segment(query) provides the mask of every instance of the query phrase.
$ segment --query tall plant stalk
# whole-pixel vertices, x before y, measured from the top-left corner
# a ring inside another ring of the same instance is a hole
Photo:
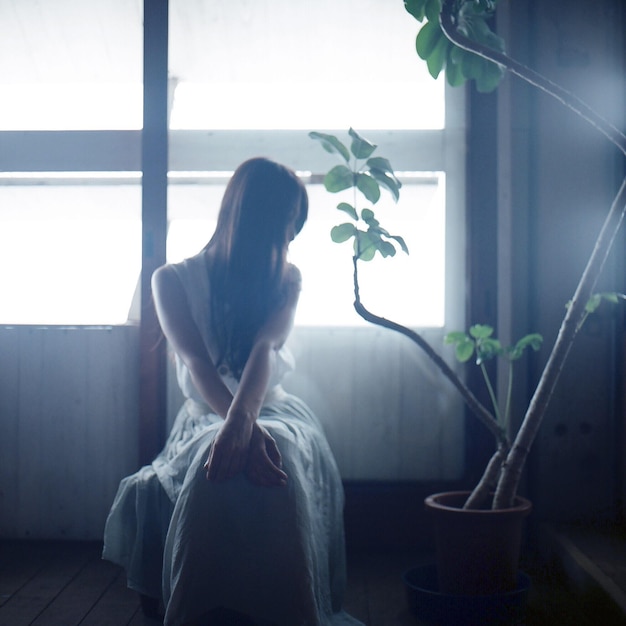
[[[512,506],[525,462],[544,417],[569,351],[586,315],[586,307],[626,212],[626,178],[611,206],[586,267],[582,275],[562,323],[557,337],[519,430],[507,455],[500,472],[492,508],[504,508]],[[483,45],[459,33],[454,24],[454,12],[455,0],[443,0],[439,21],[443,33],[455,45],[501,66],[518,77],[556,99],[599,131],[626,155],[626,136],[577,97],[536,72],[512,59],[506,54]]]
[[[354,207],[341,202],[337,208],[349,214],[352,220],[366,222],[367,230],[360,230],[351,222],[334,227],[333,239],[339,243],[354,237],[355,243],[353,259],[354,306],[357,313],[366,321],[401,333],[420,347],[459,392],[469,408],[495,437],[496,448],[480,480],[465,503],[465,508],[479,508],[494,491],[492,509],[508,508],[513,505],[524,466],[577,333],[591,310],[589,303],[604,296],[593,291],[626,213],[626,178],[624,180],[601,229],[590,257],[570,303],[521,425],[511,444],[507,425],[498,418],[499,411],[493,388],[488,388],[496,416],[480,403],[467,386],[420,334],[402,325],[372,313],[361,303],[357,262],[371,260],[377,250],[383,257],[395,254],[394,241],[407,253],[406,246],[401,237],[391,235],[381,227],[370,208],[357,212],[355,194]],[[442,52],[441,43],[451,42],[466,54],[477,55],[488,62],[482,86],[490,89],[496,86],[503,71],[490,72],[490,63],[494,63],[556,99],[599,131],[626,156],[626,136],[573,94],[498,50],[467,37],[457,29],[455,11],[459,10],[459,17],[465,3],[461,0],[443,0],[439,14],[430,16],[430,20],[438,19],[440,34],[431,27],[418,50],[422,58],[436,57],[429,69],[435,76],[443,66],[442,60],[446,54],[449,63],[455,59],[453,51]],[[369,158],[376,147],[350,129],[353,142],[349,151],[335,136],[311,133],[311,137],[321,141],[326,151],[340,154],[347,165],[351,152],[355,159],[355,172],[344,165],[334,167],[324,180],[327,190],[335,192],[352,187],[355,193],[357,186],[371,202],[375,203],[380,193],[377,182],[391,191],[397,200],[400,184],[386,158]],[[424,3],[417,0],[404,0],[408,10],[420,20],[424,17]],[[504,415],[508,417],[512,384],[509,380]],[[451,68],[452,82],[458,84],[460,65]],[[482,35],[486,41],[502,41],[494,35],[490,37],[483,28]],[[525,348],[534,335],[530,335],[519,341]],[[363,169],[356,171],[356,163],[366,159]],[[480,5],[494,5],[490,0],[481,0]],[[427,13],[434,4],[429,1]],[[371,184],[377,188],[372,194]]]
[[[474,414],[492,434],[496,440],[499,451],[508,451],[510,447],[510,442],[505,430],[494,416],[475,396],[443,358],[439,355],[421,335],[413,330],[391,320],[376,315],[368,310],[361,301],[358,274],[359,250],[353,257],[353,282],[355,298],[354,307],[357,313],[365,320],[369,322],[403,334],[421,348],[459,392],[467,405]]]
[[[493,389],[489,389],[496,416],[483,406],[459,377],[429,344],[415,331],[393,321],[373,314],[361,303],[358,274],[358,260],[371,260],[376,250],[384,256],[396,254],[390,239],[401,243],[401,247],[407,251],[402,239],[382,229],[370,209],[361,211],[361,219],[369,226],[366,232],[349,223],[337,226],[333,237],[337,243],[355,237],[355,252],[353,256],[354,308],[365,321],[402,333],[421,348],[459,392],[470,409],[495,437],[496,448],[480,480],[465,503],[465,508],[478,508],[495,491],[491,508],[498,509],[512,507],[527,457],[541,425],[565,362],[577,334],[590,311],[589,303],[594,296],[593,291],[626,213],[626,178],[624,180],[601,229],[590,257],[577,286],[520,427],[512,442],[508,434],[508,426],[498,419],[499,410]],[[577,97],[550,80],[511,58],[503,52],[465,36],[457,27],[455,11],[462,11],[464,3],[459,0],[443,0],[438,16],[430,16],[430,21],[437,17],[441,33],[436,33],[432,27],[422,40],[420,55],[438,57],[428,68],[435,76],[443,66],[441,45],[446,39],[466,53],[475,55],[508,71],[554,98],[594,127],[626,155],[626,136]],[[399,184],[386,160],[375,158],[366,161],[366,172],[353,173],[345,166],[338,166],[329,173],[330,184],[325,183],[328,190],[334,192],[350,187],[358,187],[370,201],[376,202],[378,198],[367,193],[369,185],[358,185],[356,179],[373,178],[391,191],[397,199]],[[351,153],[333,136],[311,133],[312,138],[320,140],[327,151],[339,153],[347,164]],[[357,159],[367,159],[375,148],[351,129],[350,134],[353,140],[351,152]],[[424,17],[424,3],[404,0],[408,10],[420,20]],[[358,221],[355,196],[354,207],[342,203],[337,207]],[[511,391],[509,380],[504,415],[508,415]],[[487,72],[488,79],[482,85],[493,89],[493,72]],[[452,82],[458,84],[460,66],[455,64]],[[495,35],[490,38],[483,28],[482,35],[487,42],[499,40]],[[454,61],[454,52],[448,52],[448,62]],[[494,5],[488,0],[483,0],[480,5]],[[409,1],[415,11],[408,9]],[[498,81],[502,72],[496,71]],[[427,13],[433,3],[428,2]]]

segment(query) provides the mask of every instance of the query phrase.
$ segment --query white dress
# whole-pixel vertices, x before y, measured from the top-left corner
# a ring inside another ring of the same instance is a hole
[[[286,350],[276,354],[271,383],[258,421],[271,433],[280,450],[288,482],[287,487],[262,487],[252,484],[243,474],[218,484],[206,481],[204,466],[212,441],[222,421],[199,396],[185,366],[177,359],[177,378],[186,399],[176,418],[164,449],[152,463],[122,481],[106,522],[103,557],[125,567],[129,587],[148,596],[164,598],[166,626],[172,626],[195,620],[221,606],[253,617],[257,622],[285,626],[332,626],[361,624],[341,610],[345,581],[345,557],[343,527],[343,490],[337,466],[318,420],[301,400],[284,392],[279,382],[292,365]],[[216,355],[208,324],[208,275],[204,258],[200,254],[175,266],[188,298],[191,310],[211,356]],[[227,372],[219,372],[232,391],[238,383]]]

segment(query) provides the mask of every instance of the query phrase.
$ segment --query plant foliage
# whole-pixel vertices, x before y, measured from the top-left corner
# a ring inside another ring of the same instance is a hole
[[[361,136],[351,127],[348,132],[350,139],[349,148],[337,136],[316,132],[309,133],[309,137],[320,142],[325,151],[341,156],[342,163],[333,167],[324,177],[324,186],[328,192],[337,193],[352,188],[354,192],[353,204],[343,201],[338,204],[336,208],[350,217],[352,221],[342,223],[332,228],[331,235],[334,242],[339,243],[354,239],[353,245],[355,258],[364,261],[372,261],[377,251],[382,257],[394,256],[397,251],[397,246],[407,254],[408,249],[402,236],[393,235],[381,226],[371,208],[357,209],[356,195],[358,190],[372,206],[379,201],[382,188],[387,190],[396,202],[399,198],[401,183],[397,178],[389,161],[385,157],[373,156],[377,146]]]
[[[442,0],[404,0],[405,9],[419,22],[424,22],[416,37],[416,51],[420,58],[426,61],[429,73],[436,79],[444,69],[448,83],[452,86],[459,86],[468,80],[474,80],[478,91],[489,92],[496,88],[504,74],[504,69],[499,65],[463,49],[452,43],[445,35],[440,25],[439,17],[442,7]],[[498,0],[455,0],[454,5],[455,20],[458,31],[467,37],[492,49],[504,52],[504,41],[493,32],[489,24],[493,15]]]
[[[513,362],[519,360],[527,348],[532,348],[535,352],[540,349],[543,339],[541,335],[533,333],[524,336],[513,345],[504,347],[499,340],[493,336],[494,330],[491,326],[478,324],[470,327],[468,333],[456,331],[448,333],[444,339],[445,343],[454,345],[456,358],[463,363],[469,361],[474,354],[476,365],[480,367],[496,417],[503,429],[508,430],[510,418],[511,398],[513,386]],[[508,381],[504,409],[500,408],[485,362],[501,356],[508,361]]]

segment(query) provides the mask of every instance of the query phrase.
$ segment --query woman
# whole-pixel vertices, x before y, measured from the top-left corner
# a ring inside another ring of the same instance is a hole
[[[359,624],[341,610],[345,573],[342,512],[343,492],[337,468],[318,421],[305,404],[285,392],[279,382],[292,365],[284,345],[292,326],[300,289],[300,272],[286,260],[288,245],[307,220],[308,202],[305,188],[292,171],[270,160],[258,158],[244,162],[235,172],[225,191],[214,235],[201,253],[178,264],[161,266],[153,276],[154,301],[162,328],[175,353],[179,384],[186,398],[163,450],[151,465],[122,481],[106,525],[104,557],[126,568],[129,586],[147,597],[163,597],[166,625],[235,623],[235,615],[245,616],[250,624],[274,624],[279,626]]]

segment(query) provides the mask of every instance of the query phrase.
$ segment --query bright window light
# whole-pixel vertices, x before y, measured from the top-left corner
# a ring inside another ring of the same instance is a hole
[[[142,84],[86,83],[38,83],[27,84],[1,85],[2,98],[0,98],[0,130],[133,130],[142,128]]]
[[[440,129],[444,127],[443,80],[427,83],[415,81],[378,82],[362,85],[348,83],[306,83],[297,88],[297,83],[226,83],[214,84],[180,83],[176,88],[170,127],[174,129],[267,129],[357,128],[361,130],[376,129]],[[393,115],[389,114],[389,100],[393,99]],[[365,89],[367,93],[366,99],[359,96]],[[303,92],[309,95],[302,97]]]
[[[377,257],[372,262],[360,263],[361,294],[364,304],[376,313],[415,327],[438,327],[444,324],[445,221],[444,176],[439,173],[406,178],[398,205],[384,195],[374,209],[382,225],[392,233],[403,235],[411,254],[398,253],[395,257],[384,259]],[[330,196],[321,185],[311,184],[307,186],[310,200],[309,218],[303,230],[290,246],[290,258],[303,272],[303,287],[296,320],[299,326],[357,326],[366,324],[355,312],[352,306],[352,250],[349,243],[335,244],[330,237],[330,229],[347,218],[334,208],[339,201],[351,199],[338,194]],[[168,260],[174,262],[196,253],[207,243],[214,229],[220,200],[224,189],[223,185],[169,185],[170,224],[168,238]]]
[[[420,26],[404,9],[401,2],[386,0],[318,0],[314,2],[230,0],[222,3],[208,3],[190,19],[187,0],[170,0],[170,31],[169,70],[176,85],[171,121],[171,129],[212,129],[221,130],[258,129],[336,129],[352,127],[362,129],[440,129],[444,127],[444,77],[433,80],[425,64],[415,53],[415,38]]]
[[[109,325],[126,323],[135,294],[141,269],[140,185],[129,182],[121,185],[0,185],[0,268],[0,289],[4,296],[0,316],[1,324]],[[374,312],[412,326],[442,326],[444,319],[444,237],[445,211],[443,174],[439,173],[406,178],[398,205],[384,195],[374,210],[385,228],[404,237],[411,253],[359,264],[363,303]],[[296,324],[308,326],[356,326],[366,324],[353,310],[351,244],[334,244],[330,238],[330,227],[346,219],[335,207],[344,197],[327,193],[321,184],[309,184],[310,209],[308,222],[290,247],[290,259],[302,269],[304,281]],[[187,184],[178,182],[168,187],[170,215],[167,245],[168,262],[177,262],[200,251],[213,234],[225,183]]]
[[[0,310],[0,323],[45,325],[54,324],[71,325],[75,324],[102,325],[122,324],[126,322],[140,272],[141,254],[140,187],[136,185],[108,186],[62,186],[50,185],[16,186],[0,186],[0,290],[3,295]]]
[[[378,255],[371,261],[358,263],[362,303],[374,313],[413,327],[442,326],[444,322],[445,210],[443,177],[442,174],[405,183],[402,188],[400,201],[396,205],[386,193],[374,207],[377,218],[390,233],[403,236],[409,249],[409,255],[399,252],[393,257],[383,258]],[[353,309],[353,285],[352,242],[337,244],[329,238],[332,226],[350,219],[335,208],[338,201],[351,201],[350,192],[330,196],[321,185],[309,185],[311,208],[309,221],[290,247],[291,259],[303,271],[303,287],[297,320],[297,324],[310,326],[339,325],[353,326],[366,324]]]

